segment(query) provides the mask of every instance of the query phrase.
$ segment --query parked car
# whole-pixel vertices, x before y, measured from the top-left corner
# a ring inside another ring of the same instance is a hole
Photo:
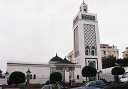
[[[59,84],[57,84],[58,89],[63,89],[64,87]]]
[[[125,72],[121,77],[119,80],[121,81],[119,82],[128,82],[128,72]]]
[[[45,85],[40,89],[51,89],[53,88],[49,85]]]
[[[80,87],[74,88],[72,89],[103,89],[106,85],[106,83],[101,80],[97,80],[99,81],[92,81],[88,82],[84,85]]]
[[[54,85],[52,84],[48,84],[50,85],[45,85],[40,89],[53,89]],[[57,85],[57,89],[62,89],[64,87],[58,84]]]

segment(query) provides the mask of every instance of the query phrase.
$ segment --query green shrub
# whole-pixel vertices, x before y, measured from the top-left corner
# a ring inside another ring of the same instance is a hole
[[[110,86],[105,87],[104,89],[128,89],[128,84],[126,83],[120,83],[122,84],[117,84]]]
[[[47,80],[45,84],[48,85],[52,83],[48,80],[48,82]]]

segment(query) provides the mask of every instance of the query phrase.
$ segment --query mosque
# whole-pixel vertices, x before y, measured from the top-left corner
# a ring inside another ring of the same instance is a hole
[[[12,72],[16,71],[20,71],[26,74],[27,69],[28,70],[31,71],[30,80],[31,83],[44,83],[49,79],[50,73],[55,72],[53,71],[58,71],[62,73],[62,80],[66,82],[69,82],[69,80],[73,80],[77,81],[79,80],[83,81],[84,79],[82,76],[81,71],[84,66],[88,66],[89,65],[94,66],[97,70],[101,70],[102,68],[101,60],[100,43],[99,35],[98,24],[97,15],[88,12],[88,5],[83,2],[80,6],[79,11],[76,15],[73,20],[73,37],[74,35],[73,42],[73,54],[74,54],[73,58],[75,61],[76,62],[71,62],[65,58],[63,59],[56,54],[55,57],[51,58],[47,64],[38,63],[34,63],[30,62],[29,63],[25,62],[20,62],[8,61],[7,64],[7,73],[11,74]]]

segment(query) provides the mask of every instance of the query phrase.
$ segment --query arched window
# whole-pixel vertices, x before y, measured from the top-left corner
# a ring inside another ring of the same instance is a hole
[[[85,49],[85,55],[89,55],[90,54],[90,50],[89,46],[86,46]]]
[[[91,55],[95,56],[94,55],[94,50],[92,50],[91,53]]]
[[[30,76],[30,79],[32,79],[32,73]]]
[[[36,75],[34,73],[33,79],[36,79]]]
[[[94,56],[95,54],[95,48],[96,47],[92,46],[91,51],[91,55]]]
[[[85,55],[89,55],[89,53],[88,49],[86,49],[85,54]]]

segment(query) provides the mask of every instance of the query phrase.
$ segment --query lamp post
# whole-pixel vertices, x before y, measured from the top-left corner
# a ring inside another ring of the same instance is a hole
[[[7,84],[9,79],[8,78],[9,74],[7,70],[5,74],[4,72],[5,76],[5,79],[7,79]]]
[[[8,79],[9,74],[7,70],[5,74],[4,72],[5,76],[5,77],[8,81]]]
[[[0,77],[2,80],[2,71],[0,69]]]
[[[98,80],[100,80],[101,76],[99,75],[103,72],[101,70],[97,72],[98,74]]]
[[[26,71],[27,75],[27,86],[29,84],[31,71],[30,72],[29,67],[27,73]]]

